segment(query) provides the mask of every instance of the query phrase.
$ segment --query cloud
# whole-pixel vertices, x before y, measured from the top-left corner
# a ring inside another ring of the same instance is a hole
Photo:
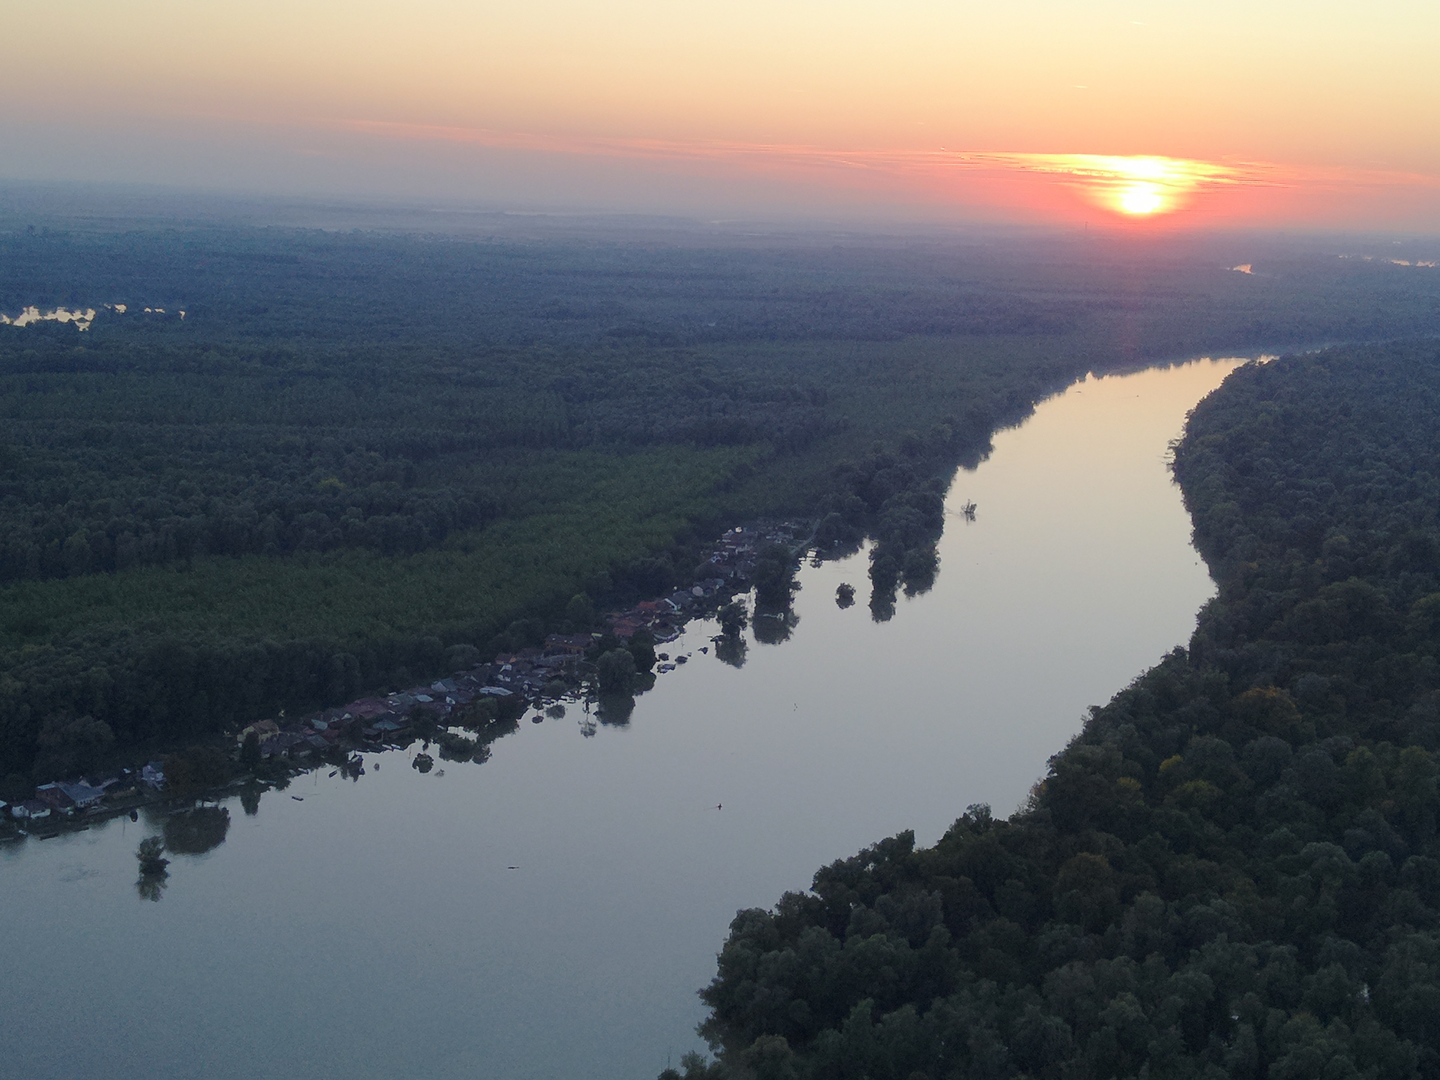
[[[831,148],[812,145],[708,140],[675,140],[589,136],[562,136],[473,128],[354,119],[321,121],[331,128],[389,139],[433,141],[530,152],[611,157],[675,163],[707,163],[733,168],[859,174],[911,182],[932,190],[951,188],[957,176],[977,180],[981,185],[1024,180],[1068,187],[1090,202],[1127,215],[1144,216],[1180,210],[1195,199],[1226,188],[1283,185],[1286,181],[1279,167],[1258,163],[1222,163],[1172,157],[975,151],[946,149],[877,149]]]

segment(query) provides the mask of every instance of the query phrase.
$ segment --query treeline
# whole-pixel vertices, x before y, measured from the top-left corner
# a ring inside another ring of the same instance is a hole
[[[978,272],[951,254],[860,245],[816,250],[742,247],[723,240],[710,247],[664,243],[525,242],[272,229],[193,227],[104,234],[60,230],[0,235],[0,310],[13,316],[26,306],[126,304],[134,320],[147,308],[165,308],[165,316],[144,319],[154,330],[202,327],[261,340],[301,339],[313,345],[354,341],[356,326],[370,327],[375,343],[461,344],[560,341],[666,345],[769,340],[891,340],[910,334],[1052,334],[1072,331],[1089,316],[1092,298],[1017,288],[1013,278],[997,285],[989,268]],[[965,245],[970,261],[985,251]]]
[[[0,312],[61,304],[102,309],[88,332],[53,323],[0,327],[0,771],[50,780],[66,761],[92,761],[109,730],[114,758],[196,738],[275,711],[339,703],[345,695],[444,671],[451,648],[488,649],[518,621],[559,626],[568,600],[584,590],[599,608],[661,594],[694,581],[703,543],[734,522],[769,515],[815,515],[832,552],[873,538],[871,612],[886,619],[899,590],[922,591],[934,577],[944,481],[958,463],[983,456],[995,427],[1023,419],[1035,401],[1085,373],[1253,338],[1262,315],[1265,335],[1307,340],[1355,315],[1421,328],[1435,323],[1434,286],[1415,276],[1405,288],[1355,265],[1302,259],[1291,274],[1241,281],[1212,253],[1169,262],[1152,254],[1018,244],[775,246],[485,241],[196,226],[171,230],[0,235]],[[790,623],[770,617],[763,633],[783,637]]]
[[[538,350],[505,350],[461,361],[443,352],[334,360],[203,342],[154,344],[122,327],[81,335],[69,326],[0,329],[0,582],[120,571],[214,555],[276,555],[356,546],[395,556],[433,548],[451,534],[534,511],[553,495],[553,475],[536,484],[535,467],[553,450],[619,452],[666,443],[710,447],[762,444],[778,452],[795,451],[843,424],[823,411],[826,395],[808,371],[707,357],[648,357],[616,348],[577,356]]]
[[[759,342],[892,341],[911,335],[1051,336],[1120,325],[1114,345],[1134,355],[1165,356],[1184,350],[1358,339],[1435,332],[1436,275],[1388,264],[1395,247],[1377,243],[1378,261],[1342,260],[1334,248],[1243,236],[1166,240],[999,236],[918,239],[778,237],[769,242],[715,233],[700,244],[694,236],[638,240],[517,240],[205,225],[98,231],[93,221],[0,234],[0,311],[14,316],[25,307],[128,305],[128,317],[158,337],[181,333],[329,348],[365,341],[378,348],[554,343],[664,346]],[[1254,263],[1261,272],[1243,276],[1223,269],[1239,262]],[[1363,243],[1347,237],[1339,250],[1350,254]],[[115,318],[103,309],[96,330]]]
[[[685,1076],[782,1078],[1101,1077],[1440,1077],[1440,499],[1440,348],[1420,344],[1343,350],[1243,367],[1195,410],[1174,461],[1202,551],[1220,586],[1187,650],[1177,650],[1092,715],[1078,738],[1055,758],[1029,809],[1004,822],[973,805],[932,849],[918,849],[907,832],[821,870],[810,891],[737,916],[705,999],[716,1063],[687,1059]]]

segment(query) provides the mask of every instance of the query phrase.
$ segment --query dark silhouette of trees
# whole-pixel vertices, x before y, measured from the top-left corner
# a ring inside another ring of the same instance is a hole
[[[229,809],[222,806],[203,806],[172,814],[165,818],[163,826],[164,846],[170,852],[181,855],[196,855],[203,854],[219,846],[226,838],[230,824]]]

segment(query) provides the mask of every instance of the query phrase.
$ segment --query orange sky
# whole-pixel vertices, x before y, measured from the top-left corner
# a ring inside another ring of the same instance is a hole
[[[0,66],[0,178],[140,181],[294,194],[382,195],[496,205],[726,214],[809,211],[815,214],[1185,224],[1280,224],[1440,231],[1440,79],[1433,54],[1440,39],[1440,6],[1431,2],[992,2],[734,2],[718,5],[542,0],[525,4],[419,0],[402,5],[323,0],[221,4],[144,0],[119,8],[86,0],[61,0],[6,25],[25,28]]]

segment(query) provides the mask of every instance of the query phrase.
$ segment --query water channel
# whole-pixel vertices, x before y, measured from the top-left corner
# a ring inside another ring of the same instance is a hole
[[[951,513],[934,590],[899,602],[890,622],[870,620],[864,555],[801,570],[794,636],[780,646],[752,642],[740,669],[703,652],[714,625],[698,623],[664,650],[691,658],[639,699],[628,726],[590,726],[578,708],[499,740],[484,765],[440,763],[426,776],[408,766],[418,747],[370,756],[366,775],[354,781],[319,770],[264,796],[253,816],[232,798],[226,841],[202,855],[176,855],[158,903],[137,896],[135,849],[160,823],[119,819],[78,834],[0,845],[0,1073],[37,1078],[83,1075],[236,1078],[488,1077],[497,1080],[647,1080],[699,1043],[697,989],[707,981],[735,910],[772,904],[784,890],[805,889],[815,868],[907,827],[929,845],[971,802],[1013,812],[1085,715],[1188,636],[1213,586],[1189,541],[1189,523],[1165,462],[1187,411],[1239,362],[1208,360],[1079,383],[1041,405],[1023,426],[996,434],[993,453],[977,469],[956,474],[948,505],[979,504],[975,521]],[[841,611],[834,590],[844,580],[857,586],[858,603]]]

